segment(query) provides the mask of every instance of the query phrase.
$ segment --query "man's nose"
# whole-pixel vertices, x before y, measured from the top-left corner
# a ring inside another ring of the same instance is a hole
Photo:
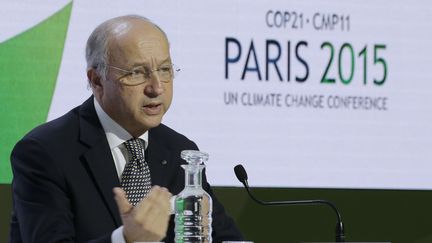
[[[159,76],[159,72],[155,71],[151,73],[148,84],[146,86],[145,91],[147,95],[151,95],[156,96],[160,95],[163,93],[164,89],[163,85]]]

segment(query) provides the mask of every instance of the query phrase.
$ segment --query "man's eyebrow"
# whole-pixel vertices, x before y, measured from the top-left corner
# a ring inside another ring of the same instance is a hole
[[[151,62],[140,62],[142,63],[137,63],[133,64],[132,68],[141,67],[139,66],[147,67],[151,66],[150,63]],[[164,64],[169,63],[171,64],[171,58],[169,57],[159,62],[157,62],[158,67],[159,66]]]
[[[158,65],[160,65],[164,64],[168,62],[171,62],[171,58],[169,57],[159,63]]]

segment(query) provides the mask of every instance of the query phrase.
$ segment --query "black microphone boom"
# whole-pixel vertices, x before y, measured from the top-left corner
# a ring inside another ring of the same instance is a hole
[[[249,196],[257,203],[263,205],[269,206],[290,205],[327,205],[331,207],[336,214],[337,218],[336,233],[336,242],[345,242],[344,224],[343,224],[341,215],[335,204],[327,200],[320,200],[322,199],[314,200],[304,200],[282,201],[268,201],[270,202],[260,200],[255,197],[251,192],[247,181],[248,177],[246,172],[243,166],[240,164],[234,167],[235,174],[238,179],[244,186]]]

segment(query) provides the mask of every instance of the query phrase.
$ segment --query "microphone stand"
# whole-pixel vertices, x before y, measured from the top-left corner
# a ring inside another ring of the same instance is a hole
[[[327,200],[323,200],[319,199],[315,200],[304,200],[282,201],[263,201],[258,199],[251,193],[250,188],[247,181],[247,175],[242,165],[237,165],[235,168],[235,172],[238,179],[244,186],[249,196],[257,203],[261,205],[269,206],[292,205],[325,205],[330,206],[335,213],[337,217],[336,232],[336,242],[345,242],[344,224],[343,224],[341,215],[335,204]]]

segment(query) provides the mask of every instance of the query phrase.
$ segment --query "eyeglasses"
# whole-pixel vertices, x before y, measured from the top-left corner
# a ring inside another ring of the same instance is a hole
[[[160,81],[166,83],[171,82],[176,75],[181,69],[173,64],[166,64],[161,66],[156,69],[151,69],[141,66],[136,67],[131,70],[127,70],[114,66],[106,64],[106,66],[125,73],[124,75],[119,78],[120,82],[126,85],[138,85],[149,81],[153,73],[156,72]]]

